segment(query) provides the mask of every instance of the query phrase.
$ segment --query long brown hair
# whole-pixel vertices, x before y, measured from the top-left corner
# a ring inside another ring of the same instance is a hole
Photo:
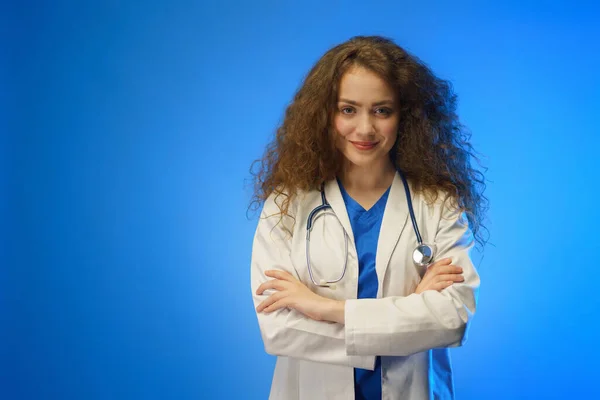
[[[356,36],[326,52],[311,69],[287,110],[282,124],[277,128],[275,138],[269,143],[262,158],[254,162],[251,169],[254,179],[254,194],[252,204],[259,206],[273,193],[283,198],[278,202],[282,216],[287,214],[290,202],[299,192],[319,189],[323,182],[335,178],[341,166],[341,155],[335,146],[332,122],[338,100],[339,84],[344,73],[354,66],[363,67],[379,75],[391,85],[397,96],[400,116],[398,137],[390,156],[396,167],[401,170],[417,190],[422,192],[430,202],[435,201],[440,191],[451,197],[454,206],[465,212],[476,240],[481,244],[485,243],[480,230],[488,202],[483,193],[485,185],[484,175],[471,164],[478,160],[470,142],[470,135],[460,122],[456,112],[456,97],[449,82],[436,77],[424,63],[399,46],[391,39],[379,36]]]

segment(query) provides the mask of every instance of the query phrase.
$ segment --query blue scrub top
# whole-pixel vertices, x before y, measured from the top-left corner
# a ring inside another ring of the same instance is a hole
[[[375,266],[378,239],[383,216],[390,189],[386,191],[373,207],[367,210],[349,196],[339,180],[338,181],[346,207],[353,232],[359,263],[358,298],[377,298],[378,282]],[[355,400],[380,400],[382,395],[381,382],[381,358],[377,357],[374,371],[359,369],[354,369],[355,391]]]

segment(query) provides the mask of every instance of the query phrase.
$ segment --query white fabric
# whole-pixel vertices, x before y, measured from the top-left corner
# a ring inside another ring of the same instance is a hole
[[[306,267],[305,240],[308,213],[321,203],[320,191],[300,194],[288,209],[294,218],[286,217],[281,221],[277,205],[281,200],[272,195],[265,203],[254,239],[251,266],[251,288],[255,306],[268,297],[270,290],[259,296],[255,292],[260,284],[270,279],[263,274],[265,270],[280,269],[290,273],[318,294],[333,299],[346,299],[345,324],[312,320],[293,310],[283,309],[270,314],[256,313],[266,352],[277,357],[270,396],[270,400],[354,400],[353,368],[374,369],[375,356],[382,356],[382,386],[383,400],[454,399],[454,393],[451,365],[448,348],[462,345],[466,338],[467,328],[475,312],[479,278],[470,258],[473,238],[464,215],[452,210],[442,199],[428,206],[424,198],[412,189],[412,201],[417,222],[424,242],[435,245],[437,250],[436,260],[451,256],[453,264],[463,267],[464,282],[454,284],[441,292],[429,291],[419,294],[413,294],[425,271],[414,266],[411,256],[417,242],[410,218],[402,179],[397,174],[392,185],[382,222],[376,258],[379,286],[377,299],[357,299],[358,263],[351,227],[338,184],[334,179],[326,184],[325,191],[328,200],[349,236],[347,273],[334,289],[313,286]],[[344,239],[339,227],[327,219],[311,235],[311,261],[316,280],[337,278],[342,270]],[[316,243],[328,243],[322,247]]]

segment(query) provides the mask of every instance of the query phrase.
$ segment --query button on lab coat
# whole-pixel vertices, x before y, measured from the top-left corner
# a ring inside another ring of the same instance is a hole
[[[277,357],[269,399],[274,400],[354,400],[353,368],[374,369],[376,355],[382,358],[382,400],[454,399],[454,391],[451,365],[448,348],[460,346],[465,342],[467,330],[475,312],[480,280],[469,255],[474,242],[464,214],[456,211],[441,195],[434,204],[428,205],[423,195],[411,189],[414,212],[423,241],[436,246],[436,260],[450,257],[453,264],[463,267],[464,282],[456,283],[440,292],[431,290],[418,294],[414,292],[426,270],[414,266],[412,253],[418,243],[410,218],[403,184],[400,176],[396,173],[385,209],[376,253],[376,268],[378,279],[378,291],[376,299],[357,299],[358,261],[351,226],[337,180],[326,182],[325,193],[340,223],[327,216],[311,233],[311,264],[316,280],[337,278],[343,269],[345,230],[348,241],[348,261],[345,276],[334,288],[316,287],[310,279],[306,258],[306,226],[309,213],[321,203],[320,191],[301,192],[289,206],[291,216],[280,221],[278,203],[283,199],[272,194],[265,202],[254,238],[251,262],[251,289],[255,306],[268,297],[270,291],[256,296],[257,286],[270,279],[264,275],[265,270],[277,269],[287,271],[320,296],[345,301],[345,324],[311,320],[295,310],[281,309],[269,314],[257,313],[258,323],[266,352]]]

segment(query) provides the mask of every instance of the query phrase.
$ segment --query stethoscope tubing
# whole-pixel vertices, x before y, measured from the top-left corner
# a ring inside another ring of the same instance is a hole
[[[306,257],[307,267],[311,281],[317,286],[329,286],[342,280],[346,273],[348,258],[348,234],[343,228],[345,240],[345,260],[341,275],[337,279],[328,281],[321,279],[318,283],[312,272],[310,257],[310,234],[312,230],[314,221],[318,218],[327,214],[331,214],[337,218],[326,198],[324,184],[321,185],[321,196],[322,204],[314,208],[309,214],[307,224],[306,247]],[[433,259],[434,250],[431,245],[424,244],[419,230],[414,211],[411,196],[411,192],[407,182],[406,178],[402,172],[397,170],[402,180],[407,200],[409,212],[414,231],[418,242],[418,246],[413,252],[413,260],[417,266],[427,266],[429,263],[418,262],[415,258],[415,254],[419,249],[424,248],[429,249],[429,258]],[[316,214],[323,210],[330,210],[318,215]],[[338,223],[340,223],[338,218]]]

